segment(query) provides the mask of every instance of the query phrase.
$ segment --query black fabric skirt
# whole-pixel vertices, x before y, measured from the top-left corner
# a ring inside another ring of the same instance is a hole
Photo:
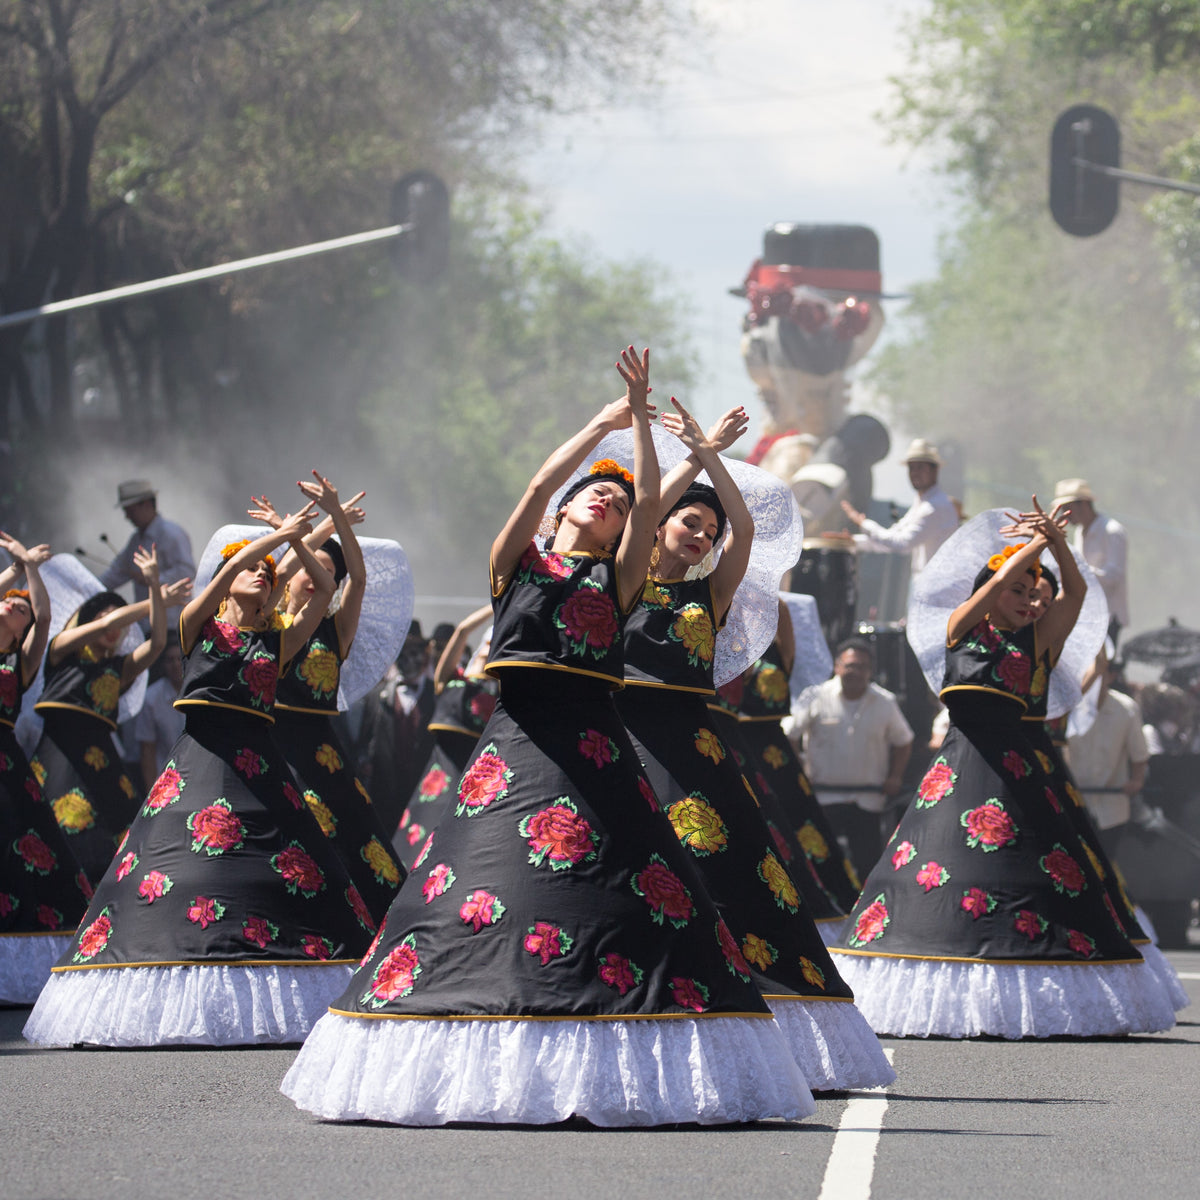
[[[390,849],[389,838],[328,717],[319,714],[277,709],[273,732],[300,787],[305,800],[377,924],[381,920],[403,880],[404,869]]]
[[[694,862],[675,837],[620,720],[605,681],[528,667],[505,671],[500,700],[466,768],[452,810],[427,839],[371,950],[333,1010],[353,1016],[619,1018],[770,1013],[735,942],[707,894]]]
[[[477,735],[446,730],[437,730],[437,739],[416,787],[409,798],[392,839],[392,849],[406,869],[410,869],[429,835],[447,815],[453,812],[458,800],[458,785],[464,768],[479,740]]]

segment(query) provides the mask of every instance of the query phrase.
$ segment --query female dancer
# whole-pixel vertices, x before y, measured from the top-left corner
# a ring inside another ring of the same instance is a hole
[[[0,531],[0,546],[12,557],[12,564],[0,573],[0,757],[0,1003],[32,1004],[49,975],[52,965],[70,942],[70,932],[83,914],[91,890],[44,798],[36,777],[14,733],[22,695],[38,671],[48,638],[50,615],[49,600],[38,568],[50,558],[48,545],[29,548]],[[24,573],[26,589],[10,587]]]
[[[658,516],[658,476],[647,401],[649,355],[628,349],[619,367],[629,389],[545,461],[492,546],[490,568],[496,615],[489,670],[501,679],[501,697],[458,788],[458,806],[429,838],[349,989],[317,1025],[284,1081],[283,1090],[300,1106],[330,1119],[369,1119],[424,1125],[461,1121],[547,1123],[575,1114],[602,1125],[738,1121],[811,1112],[811,1097],[688,858],[664,820],[609,695],[620,683],[623,618],[641,594]],[[628,480],[613,463],[599,462],[551,507],[557,529],[545,553],[533,541],[548,504],[607,432],[633,425],[635,476]]]
[[[311,505],[256,541],[225,546],[219,571],[181,613],[181,640],[187,660],[179,705],[187,715],[185,729],[102,881],[71,945],[54,969],[25,1029],[26,1038],[44,1044],[160,1045],[174,1043],[223,1044],[298,1041],[346,980],[349,961],[366,947],[371,917],[295,787],[269,731],[279,663],[286,664],[317,627],[328,604],[333,582],[303,544]],[[287,630],[267,605],[275,575],[271,550],[289,542],[318,586]]]
[[[758,801],[712,726],[704,697],[713,694],[713,663],[716,638],[749,562],[754,525],[749,508],[716,449],[681,404],[672,399],[678,414],[664,414],[662,421],[692,452],[692,457],[663,480],[663,517],[657,531],[650,576],[626,629],[626,685],[616,704],[650,780],[682,845],[693,855],[707,889],[732,935],[732,949],[770,1003],[810,1089],[868,1087],[892,1082],[895,1075],[832,962],[795,885],[778,856]],[[688,573],[717,549],[722,552],[711,574],[689,579]],[[690,482],[702,467],[716,487]]]
[[[426,837],[456,804],[458,778],[496,706],[497,682],[482,673],[490,650],[490,636],[486,637],[464,671],[457,667],[470,633],[492,619],[491,605],[474,611],[458,624],[438,659],[434,679],[436,694],[434,709],[428,728],[436,734],[436,742],[421,778],[402,815],[392,842],[394,851],[406,867],[410,867]]]
[[[1169,1004],[1109,908],[1066,817],[1055,810],[1052,792],[1023,722],[1042,655],[1056,661],[1079,613],[1086,589],[1058,523],[1034,502],[1034,510],[1000,533],[1030,539],[992,556],[978,573],[970,597],[953,610],[947,626],[945,684],[940,694],[950,713],[950,731],[881,859],[872,870],[837,955],[873,1029],[904,1036],[1091,1036],[1166,1029],[1175,1022]],[[1049,546],[1060,570],[1063,592],[1035,627],[1030,602],[1041,553]]]
[[[341,671],[357,635],[367,584],[367,571],[362,549],[332,483],[314,471],[317,482],[298,484],[307,497],[327,503],[337,541],[330,537],[310,547],[314,558],[341,591],[280,679],[276,697],[274,734],[302,790],[303,796],[363,899],[375,925],[383,918],[403,878],[403,869],[389,847],[389,839],[331,722],[337,711]],[[284,620],[292,624],[316,593],[318,584],[295,555],[288,554],[281,565],[278,583],[283,584]],[[265,501],[252,515],[264,515],[270,524],[280,519]]]
[[[154,548],[135,550],[134,563],[148,589],[149,601],[130,605],[116,592],[102,591],[86,599],[50,642],[46,654],[45,682],[33,710],[43,719],[43,729],[31,762],[62,829],[93,887],[99,882],[138,807],[137,791],[124,771],[110,734],[117,728],[119,698],[156,659],[166,645],[166,604],[180,602],[190,590],[190,579],[170,586],[165,596],[159,582],[157,557]],[[149,613],[151,635],[128,654],[116,653],[127,628]]]

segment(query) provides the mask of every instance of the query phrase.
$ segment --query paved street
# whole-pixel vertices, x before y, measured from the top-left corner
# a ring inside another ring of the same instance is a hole
[[[804,1124],[631,1132],[598,1130],[575,1124],[546,1128],[400,1129],[382,1126],[321,1124],[296,1109],[276,1090],[295,1049],[127,1051],[33,1049],[19,1037],[26,1010],[0,1010],[1,1197],[5,1200],[60,1200],[248,1198],[449,1197],[618,1197],[622,1200],[771,1196],[817,1200],[837,1141],[823,1200],[1025,1197],[1045,1194],[1060,1199],[1196,1194],[1200,1118],[1200,950],[1169,954],[1194,1003],[1170,1034],[1107,1041],[1010,1043],[887,1040],[899,1078],[885,1095],[819,1098],[817,1114]],[[871,1131],[883,1116],[873,1174],[870,1168]]]

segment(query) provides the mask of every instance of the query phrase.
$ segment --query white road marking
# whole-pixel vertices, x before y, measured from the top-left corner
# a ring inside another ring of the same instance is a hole
[[[883,1119],[888,1106],[885,1086],[856,1093],[848,1102],[841,1119],[827,1166],[818,1200],[869,1200],[875,1160]],[[894,1062],[894,1049],[887,1048],[884,1052],[890,1064]]]
[[[1177,977],[1182,980],[1200,980],[1200,973],[1190,972],[1176,972]]]

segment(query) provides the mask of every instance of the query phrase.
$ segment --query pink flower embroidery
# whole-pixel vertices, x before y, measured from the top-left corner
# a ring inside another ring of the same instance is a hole
[[[652,811],[660,811],[660,805],[652,786],[645,776],[639,775],[637,781],[640,794]]]
[[[239,653],[243,646],[243,638],[237,627],[231,624],[212,618],[204,625],[203,636],[205,641],[219,654],[226,656]]]
[[[597,847],[593,829],[589,822],[578,814],[576,806],[566,798],[562,798],[553,805],[523,819],[518,826],[518,831],[531,847],[529,862],[538,867],[548,859],[552,870],[565,870],[583,861],[593,861],[597,856]]]
[[[61,928],[63,916],[60,911],[47,904],[43,903],[38,905],[36,912],[36,918],[39,925],[51,930],[57,930]]]
[[[386,955],[373,973],[371,982],[362,1000],[374,1008],[380,1008],[391,1001],[404,998],[411,993],[422,970],[415,944],[415,935],[409,934],[403,941]]]
[[[430,801],[440,796],[449,784],[449,777],[446,771],[435,765],[427,772],[420,782],[418,792],[421,801]]]
[[[586,758],[590,758],[599,769],[615,760],[619,755],[614,744],[606,735],[594,729],[590,729],[580,735],[579,752]]]
[[[890,916],[884,902],[884,895],[880,894],[862,911],[848,940],[853,947],[865,945],[881,937],[890,922]]]
[[[235,757],[233,766],[248,779],[252,778],[262,773],[263,763],[262,758],[250,748],[246,747],[240,750]]]
[[[494,744],[488,744],[470,766],[461,780],[458,791],[459,802],[456,808],[456,816],[474,816],[507,794],[509,782],[513,774],[504,759],[500,757]]]
[[[708,989],[694,979],[681,977],[674,977],[671,981],[670,988],[674,1002],[682,1008],[698,1012],[706,1012],[709,996]]]
[[[746,980],[750,979],[750,970],[742,951],[724,920],[719,918],[716,927],[717,940],[730,972]]]
[[[180,773],[169,764],[160,775],[152,787],[145,803],[144,810],[147,815],[153,815],[177,800],[185,784]]]
[[[285,798],[289,801],[294,809],[299,810],[303,807],[303,800],[298,790],[289,782],[285,781],[282,786],[282,790]]]
[[[486,926],[493,926],[501,919],[506,909],[497,896],[480,888],[471,894],[460,909],[460,917],[466,923],[472,925],[474,933],[478,933]]]
[[[615,953],[610,953],[600,958],[599,978],[602,982],[618,991],[619,995],[623,996],[634,987],[640,985],[643,978],[644,971],[625,957]]]
[[[977,887],[972,887],[963,894],[961,908],[977,920],[982,916],[993,911],[996,906],[996,901],[989,893]]]
[[[439,863],[429,872],[429,876],[422,886],[422,893],[426,904],[430,903],[433,899],[444,894],[453,884],[456,878],[452,869],[446,863]]]
[[[294,841],[270,859],[271,867],[282,876],[287,890],[294,895],[298,892],[306,898],[311,899],[326,887],[323,873],[317,863],[302,847],[298,842]]]
[[[1028,694],[1031,678],[1031,669],[1029,657],[1019,651],[1014,650],[1005,655],[999,662],[996,669],[998,677],[1008,690],[1015,695],[1023,696]]]
[[[1062,805],[1055,791],[1047,785],[1044,790],[1044,794],[1047,802],[1054,812],[1062,814],[1063,810]]]
[[[565,561],[561,554],[548,551],[540,553],[532,543],[522,557],[521,566],[527,568],[531,578],[542,577],[562,580],[571,577],[573,566]]]
[[[470,701],[470,712],[480,723],[485,724],[491,717],[496,706],[496,697],[491,693],[484,690],[475,694]]]
[[[1087,957],[1095,951],[1095,940],[1079,930],[1068,930],[1068,947],[1075,953],[1083,957]]]
[[[911,862],[918,852],[912,842],[905,840],[898,845],[891,857],[894,870],[899,870]]]
[[[202,896],[196,896],[187,910],[187,919],[204,929],[222,918],[226,908],[213,899]]]
[[[1060,844],[1056,844],[1049,854],[1039,860],[1039,866],[1050,876],[1056,890],[1075,898],[1086,888],[1086,878],[1082,869]]]
[[[1027,935],[1030,940],[1035,940],[1045,932],[1048,923],[1032,910],[1024,909],[1019,911],[1014,923],[1014,928],[1019,932]]]
[[[415,846],[427,834],[424,826],[416,822],[412,822],[408,828],[406,834],[406,839],[409,846]]]
[[[332,956],[333,948],[333,943],[328,939],[312,933],[303,935],[302,943],[305,956],[321,961],[327,960]]]
[[[986,853],[1003,848],[1016,840],[1018,831],[1010,815],[1005,810],[1000,800],[993,798],[976,808],[960,814],[960,825],[967,830],[966,844],[972,848],[981,847]]]
[[[944,797],[952,792],[957,776],[945,759],[939,757],[930,767],[919,785],[916,803],[916,807],[930,807],[941,801]]]
[[[950,878],[949,871],[933,860],[921,866],[916,875],[916,881],[926,893],[945,884]]]
[[[243,922],[242,931],[244,939],[249,943],[263,949],[278,937],[279,930],[277,926],[262,916],[250,916]]]
[[[612,646],[619,632],[619,624],[613,600],[597,585],[592,586],[586,580],[583,587],[569,595],[554,617],[555,624],[566,632],[573,643],[574,652],[582,654],[589,649],[597,660]]]
[[[138,888],[138,894],[150,904],[156,899],[161,897],[171,890],[173,883],[167,875],[154,869],[144,877]]]
[[[239,849],[243,844],[245,829],[227,801],[222,799],[191,814],[186,823],[193,836],[191,850],[198,854],[202,848],[210,858],[218,856],[229,850]]]
[[[138,865],[139,859],[137,855],[132,851],[125,854],[118,865],[116,872],[116,879],[119,881],[127,877]]]
[[[1022,778],[1030,773],[1030,766],[1017,751],[1010,749],[1003,754],[1002,764],[1007,771],[1016,778]]]
[[[537,921],[534,926],[529,928],[523,942],[524,949],[530,954],[539,958],[542,966],[546,966],[555,958],[563,957],[571,948],[574,940],[564,933],[561,927],[544,921]]]
[[[435,833],[431,832],[428,837],[421,850],[414,861],[413,868],[414,869],[422,865],[428,856],[434,841]]]
[[[278,678],[278,667],[275,659],[270,654],[257,654],[244,664],[240,674],[250,693],[251,702],[259,707],[269,708],[274,704],[276,687]]]
[[[106,907],[97,918],[80,934],[79,949],[73,954],[73,961],[78,962],[91,959],[104,950],[111,935],[113,926]]]
[[[690,893],[679,878],[668,867],[665,861],[655,852],[646,867],[631,880],[632,889],[650,905],[652,919],[658,924],[664,924],[664,917],[676,928],[683,928],[696,910]]]
[[[349,885],[344,894],[361,927],[368,932],[372,933],[376,932],[376,926],[373,918],[361,894],[354,885]]]

